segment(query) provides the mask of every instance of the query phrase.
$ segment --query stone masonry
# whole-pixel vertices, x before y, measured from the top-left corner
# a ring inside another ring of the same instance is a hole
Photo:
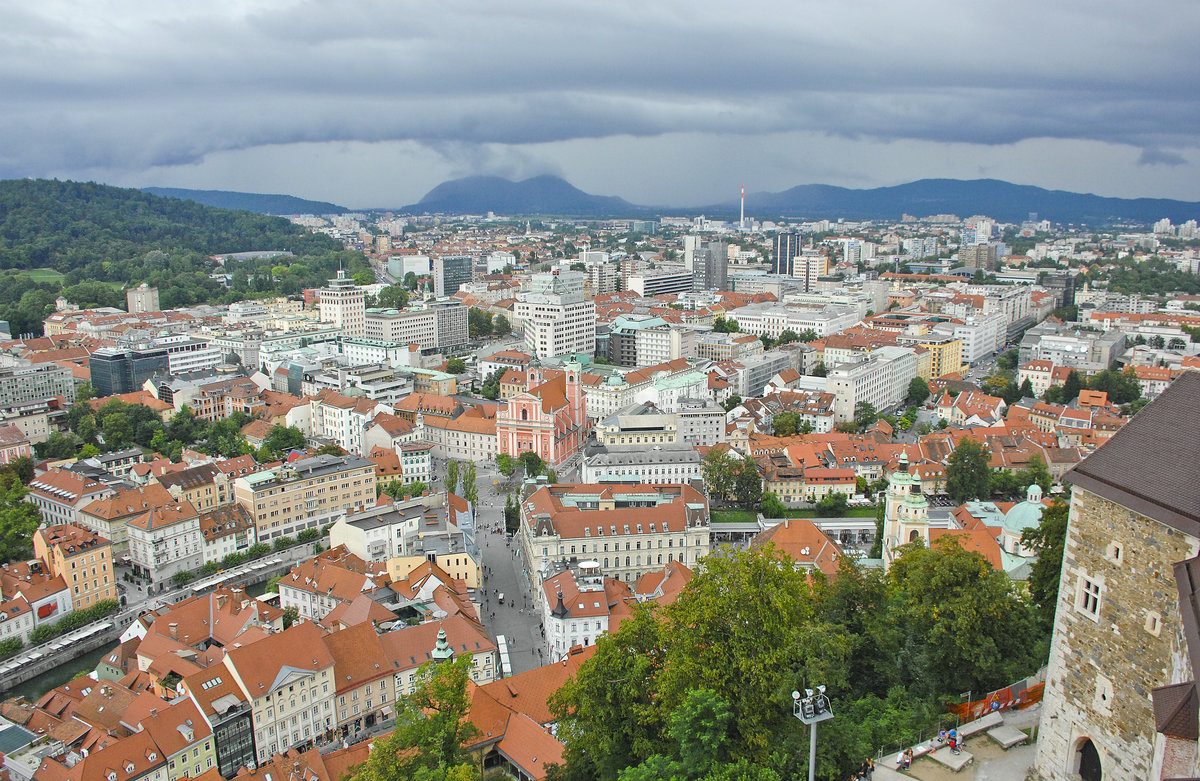
[[[1199,540],[1076,485],[1073,493],[1037,753],[1037,770],[1043,779],[1079,779],[1080,749],[1089,738],[1098,749],[1104,779],[1157,779],[1163,767],[1164,742],[1156,733],[1150,690],[1159,686],[1193,679],[1183,634],[1172,564],[1198,555]]]

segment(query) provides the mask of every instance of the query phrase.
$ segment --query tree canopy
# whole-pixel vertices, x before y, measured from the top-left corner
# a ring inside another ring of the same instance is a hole
[[[807,736],[792,716],[791,690],[826,685],[838,718],[824,724],[818,747],[819,777],[841,778],[876,749],[912,733],[940,708],[939,698],[970,688],[983,692],[1012,682],[1034,671],[1040,663],[1037,622],[1004,573],[992,570],[983,557],[949,542],[927,549],[916,545],[906,548],[886,576],[875,570],[861,570],[847,558],[835,580],[795,567],[770,545],[740,552],[728,548],[705,558],[676,602],[663,607],[643,603],[616,631],[600,637],[596,652],[550,702],[566,749],[562,778],[643,779],[802,778],[807,760]]]
[[[395,781],[400,778],[415,781],[473,781],[479,777],[475,763],[463,747],[479,733],[467,716],[470,704],[469,685],[473,658],[467,654],[448,662],[428,662],[419,669],[415,690],[397,700],[395,728],[391,735],[376,740],[365,762],[352,770],[351,781]]]
[[[947,460],[945,469],[946,477],[946,493],[957,503],[988,497],[991,491],[991,474],[988,451],[975,440],[964,437],[959,442]]]

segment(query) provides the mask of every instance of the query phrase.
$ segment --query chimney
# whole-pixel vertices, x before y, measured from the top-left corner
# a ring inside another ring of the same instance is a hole
[[[172,621],[169,625],[170,634],[172,638],[178,639],[178,624]]]

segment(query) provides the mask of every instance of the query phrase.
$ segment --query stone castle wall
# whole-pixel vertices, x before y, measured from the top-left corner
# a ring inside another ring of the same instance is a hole
[[[1185,649],[1172,564],[1197,555],[1199,540],[1076,486],[1073,493],[1038,746],[1037,768],[1041,778],[1066,781],[1077,776],[1079,746],[1089,737],[1098,749],[1105,778],[1157,779],[1163,760],[1163,740],[1154,731],[1151,689],[1193,678]],[[1095,618],[1088,614],[1081,591],[1086,581],[1099,586],[1099,611]]]

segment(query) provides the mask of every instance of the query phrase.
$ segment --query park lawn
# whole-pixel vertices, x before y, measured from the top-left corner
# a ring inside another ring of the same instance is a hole
[[[37,268],[24,271],[23,274],[27,276],[35,283],[61,282],[65,275],[53,269],[47,268]]]
[[[712,523],[740,523],[755,522],[758,514],[754,511],[741,509],[723,509],[711,511],[711,519]]]

